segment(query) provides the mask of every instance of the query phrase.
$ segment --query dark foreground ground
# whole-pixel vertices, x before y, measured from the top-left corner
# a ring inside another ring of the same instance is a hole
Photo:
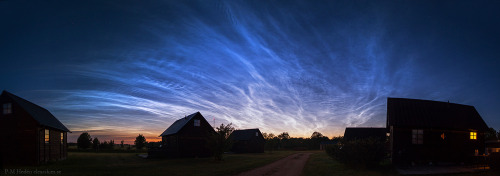
[[[51,163],[36,167],[8,167],[0,172],[0,175],[42,175],[33,173],[36,171],[50,173],[47,175],[117,175],[121,176],[132,175],[198,175],[203,176],[236,175],[253,169],[262,167],[291,155],[298,153],[312,153],[307,160],[301,174],[303,176],[323,176],[327,175],[344,176],[354,176],[359,175],[374,176],[399,175],[397,171],[392,165],[387,162],[376,168],[363,170],[355,169],[347,167],[337,162],[329,157],[322,151],[309,151],[305,152],[289,151],[276,151],[257,154],[226,154],[223,162],[214,161],[214,158],[195,158],[173,159],[144,159],[137,156],[140,153],[102,153],[80,152],[69,152],[67,160]],[[450,174],[452,176],[500,176],[498,172],[487,171],[485,172]]]

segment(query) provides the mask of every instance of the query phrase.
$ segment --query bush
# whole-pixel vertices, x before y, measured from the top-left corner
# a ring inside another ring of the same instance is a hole
[[[328,146],[326,149],[327,154],[334,159],[348,166],[357,168],[362,169],[369,167],[377,166],[384,158],[385,154],[385,146],[383,142],[379,140],[373,138],[364,139],[347,141],[343,141],[334,145]]]
[[[491,170],[494,170],[499,171],[500,169],[500,153],[496,152],[492,153],[491,152],[489,156],[488,157],[488,165],[489,165]]]

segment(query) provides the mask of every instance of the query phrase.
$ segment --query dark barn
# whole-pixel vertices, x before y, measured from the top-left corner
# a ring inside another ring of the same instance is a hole
[[[195,113],[180,119],[176,121],[161,134],[162,140],[161,147],[156,150],[150,150],[149,155],[151,157],[208,157],[213,155],[207,143],[210,139],[210,136],[216,133],[215,131],[202,115],[199,111]]]
[[[67,158],[67,133],[69,130],[55,117],[47,110],[39,106],[4,90],[0,96],[0,101],[2,112],[0,115],[0,141],[0,158],[3,165],[37,165],[49,161],[61,160]]]
[[[390,131],[390,143],[392,162],[396,164],[405,164],[454,163],[458,164],[465,163],[470,163],[474,160],[474,156],[484,154],[485,150],[484,132],[488,129],[486,124],[473,106],[457,104],[446,102],[398,98],[388,98],[387,111],[387,126]]]
[[[368,139],[369,138],[377,139],[383,142],[385,142],[387,137],[387,128],[367,127],[347,127],[345,131],[343,139],[347,140]]]
[[[237,153],[263,153],[264,151],[265,144],[265,140],[262,134],[259,129],[245,129],[243,130],[236,130],[232,132],[229,138],[233,141],[233,145],[232,146],[231,151]]]

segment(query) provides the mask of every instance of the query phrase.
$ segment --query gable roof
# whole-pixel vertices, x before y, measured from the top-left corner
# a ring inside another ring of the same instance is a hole
[[[444,102],[426,100],[399,98],[388,98],[387,109],[387,127],[393,126],[398,127],[405,127],[409,128],[413,127],[420,128],[431,128],[455,130],[467,130],[471,129],[476,130],[485,130],[489,128],[473,106]]]
[[[232,132],[229,138],[231,138],[233,140],[249,140],[253,137],[254,137],[256,132],[260,133],[260,131],[257,127],[256,129],[250,129],[236,130]],[[259,136],[261,136],[260,134]]]
[[[197,112],[177,120],[163,132],[160,136],[164,136],[178,133],[189,121],[197,115],[199,115],[204,119],[200,112]]]
[[[17,96],[11,93],[4,90],[2,93],[2,96],[6,96],[11,98],[11,99],[28,113],[34,119],[41,125],[57,129],[66,132],[70,132],[70,130],[65,127],[60,121],[47,110],[46,109],[35,104],[31,102]]]
[[[347,127],[345,130],[345,131],[343,139],[346,140],[363,139],[371,137],[378,138],[385,138],[386,136],[387,130],[386,128],[368,127]]]

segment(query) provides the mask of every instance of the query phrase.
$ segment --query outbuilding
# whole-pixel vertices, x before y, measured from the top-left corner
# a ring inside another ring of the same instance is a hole
[[[237,153],[263,153],[264,151],[265,144],[265,140],[262,134],[258,128],[254,129],[249,129],[237,130],[233,131],[229,137],[233,142],[232,146],[231,151]]]

